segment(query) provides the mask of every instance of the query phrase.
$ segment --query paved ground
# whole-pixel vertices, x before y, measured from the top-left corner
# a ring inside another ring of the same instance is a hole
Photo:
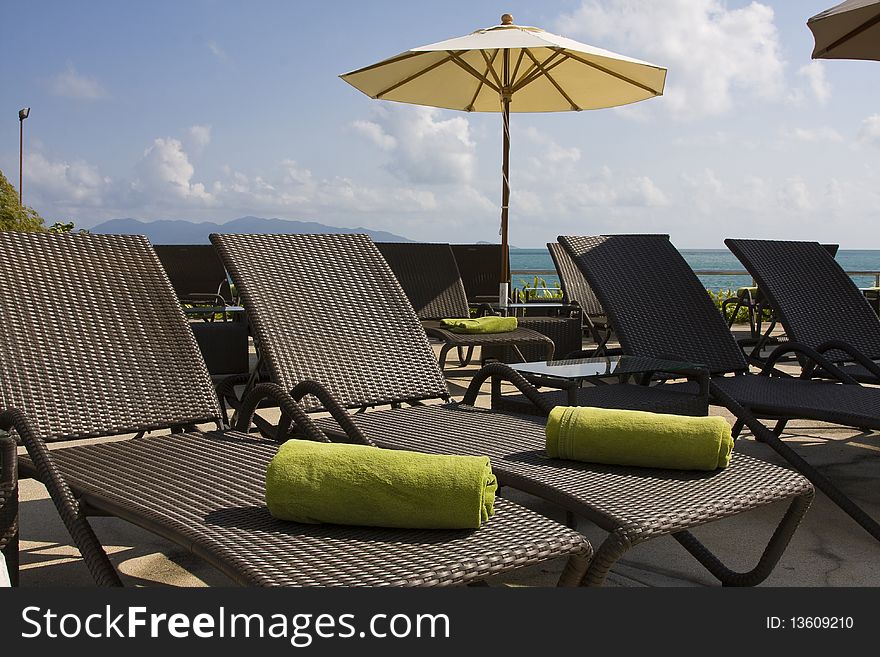
[[[880,586],[880,545],[825,497],[819,494],[766,586]],[[227,578],[177,546],[121,520],[97,517],[92,523],[128,586],[221,586],[231,584]],[[880,488],[876,485],[878,459],[880,455],[880,434],[811,422],[792,422],[785,431],[790,443],[810,462],[817,465],[875,517],[880,517]],[[91,581],[53,507],[43,486],[32,480],[21,481],[21,586],[91,586]],[[614,570],[608,584],[618,586],[690,586],[714,583],[673,539],[659,539],[632,549]],[[754,547],[766,543],[782,510],[776,506],[706,526],[698,534],[705,543],[742,569],[749,569],[758,556]],[[527,569],[493,584],[546,586],[554,584],[557,571],[550,567]],[[460,397],[476,368],[456,368],[454,361],[447,365],[447,375],[453,396]],[[504,495],[564,522],[564,514],[539,499],[507,490]],[[785,465],[769,448],[746,437],[737,442],[736,450]],[[605,534],[586,520],[577,526],[597,547]],[[712,413],[730,416],[720,408],[712,408]],[[489,395],[484,395],[479,403],[487,405]]]

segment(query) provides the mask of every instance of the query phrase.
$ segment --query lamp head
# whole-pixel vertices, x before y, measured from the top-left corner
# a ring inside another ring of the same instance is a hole
[[[30,109],[29,107],[25,107],[25,108],[20,109],[18,114],[20,122],[21,121],[22,121],[28,117]]]

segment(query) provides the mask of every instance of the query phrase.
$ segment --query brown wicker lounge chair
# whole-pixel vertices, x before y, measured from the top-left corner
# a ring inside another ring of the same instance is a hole
[[[522,361],[526,360],[518,350],[523,346],[543,346],[547,360],[553,358],[554,344],[551,339],[534,330],[523,328],[504,333],[471,335],[452,332],[441,327],[439,320],[445,318],[470,318],[469,307],[465,292],[452,250],[448,244],[410,243],[377,243],[377,247],[393,271],[428,335],[443,342],[438,359],[442,370],[445,364],[448,352],[453,348],[458,349],[461,366],[468,365],[472,357],[474,347],[509,347],[517,350]],[[467,349],[467,354],[462,357],[462,349]]]
[[[366,235],[211,235],[211,239],[226,264],[252,320],[255,341],[271,381],[301,398],[304,379],[322,383],[345,408],[411,404],[413,408],[396,408],[346,415],[337,407],[334,420],[320,420],[320,425],[337,437],[364,434],[381,446],[439,453],[488,453],[501,483],[534,494],[592,521],[609,533],[593,559],[585,582],[601,585],[613,564],[631,547],[660,536],[673,536],[722,583],[747,585],[761,582],[772,570],[811,499],[812,487],[798,474],[738,454],[730,468],[712,474],[610,466],[547,459],[544,454],[544,418],[496,412],[473,406],[480,385],[490,375],[507,376],[547,414],[551,405],[507,365],[489,363],[473,381],[462,403],[449,402],[450,393],[417,317],[384,258]],[[791,502],[778,528],[754,569],[742,574],[732,572],[698,542],[689,529],[776,501]],[[333,409],[328,398],[305,396],[302,402],[308,410]],[[317,293],[332,297],[336,311],[332,316],[311,302]],[[634,389],[638,386],[606,386]],[[284,435],[284,423],[276,429]]]
[[[557,241],[547,245],[560,279],[564,303],[576,304],[580,306],[584,332],[589,335],[597,345],[595,354],[603,353],[605,345],[612,334],[612,330],[606,314],[599,301],[580,271],[573,262],[568,254]]]
[[[492,303],[498,300],[502,254],[501,244],[450,244],[465,291],[468,303],[475,306],[485,303]]]
[[[219,306],[231,305],[233,300],[226,272],[213,247],[209,244],[202,245],[154,245],[155,250],[164,268],[175,291],[182,303],[195,303],[202,304],[209,303]]]
[[[827,246],[814,242],[728,239],[724,242],[750,272],[769,299],[789,339],[812,348],[824,355],[847,375],[862,383],[880,384],[880,320],[863,294],[830,253]],[[805,376],[827,376],[821,368],[817,370],[814,362],[802,360]]]
[[[694,272],[669,240],[651,236],[615,236],[579,237],[568,236],[559,238],[591,285],[608,313],[624,352],[634,355],[663,357],[704,364],[711,373],[710,400],[726,407],[739,419],[734,429],[736,434],[746,423],[757,439],[767,444],[810,480],[875,538],[880,539],[880,525],[821,472],[806,461],[779,437],[786,420],[798,418],[815,420],[862,428],[880,429],[880,390],[860,386],[810,346],[791,341],[780,345],[758,375],[749,372],[749,363]],[[807,359],[848,385],[773,375],[775,362],[787,354],[794,354]],[[774,432],[755,420],[754,416],[779,421]],[[663,285],[655,285],[658,272],[663,272]],[[689,388],[694,384],[673,384],[671,388]],[[681,312],[687,312],[688,323],[680,322]],[[668,308],[682,309],[673,317]]]
[[[46,487],[98,584],[118,585],[120,580],[87,520],[87,514],[114,515],[181,545],[241,584],[273,586],[287,585],[404,586],[464,584],[561,557],[569,560],[559,583],[576,584],[583,574],[591,548],[582,535],[507,501],[499,500],[495,516],[478,530],[412,530],[285,523],[270,516],[264,502],[265,472],[278,444],[224,428],[213,387],[183,313],[157,257],[144,237],[133,236],[0,233],[0,257],[6,264],[0,282],[0,429],[14,431],[29,453],[20,462],[22,476],[36,476]],[[316,440],[327,439],[288,395],[271,384],[257,387],[240,416],[244,425],[261,397],[271,397],[295,423],[300,434]],[[170,427],[173,433],[48,451],[46,442],[154,431]],[[217,426],[217,430],[198,431],[201,424]]]

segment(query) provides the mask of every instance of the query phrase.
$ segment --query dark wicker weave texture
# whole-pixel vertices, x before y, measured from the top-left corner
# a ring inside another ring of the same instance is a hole
[[[707,365],[714,374],[734,372],[739,376],[715,376],[710,383],[711,401],[727,407],[738,419],[737,432],[745,423],[758,438],[783,456],[873,536],[880,541],[880,525],[824,475],[779,438],[786,419],[805,418],[838,423],[861,428],[880,428],[880,390],[851,385],[768,376],[768,368],[762,376],[748,373],[743,354],[694,273],[669,241],[655,236],[604,236],[600,237],[563,237],[559,238],[590,282],[612,319],[625,352],[634,355],[673,357]],[[808,346],[793,342],[779,348],[795,350],[821,363],[821,355],[809,352]],[[756,421],[756,416],[783,420],[773,433]],[[687,324],[676,323],[666,306],[687,312]],[[664,283],[647,293],[648,279],[661,271]]]
[[[728,239],[724,242],[748,270],[771,303],[789,339],[816,349],[832,340],[842,340],[872,360],[880,357],[880,321],[863,294],[834,258],[827,252],[827,247],[815,242]],[[839,351],[826,354],[834,360],[848,360],[847,355]]]
[[[502,251],[500,244],[451,244],[451,246],[469,303],[477,303],[497,300],[499,291]]]
[[[448,244],[420,243],[376,243],[376,246],[396,276],[420,320],[426,320],[448,318],[469,318],[468,301],[453,252]]]
[[[587,576],[590,583],[601,584],[613,562],[630,547],[659,536],[678,533],[703,524],[778,501],[797,499],[795,526],[812,496],[810,484],[798,474],[737,454],[728,469],[711,473],[681,472],[640,468],[607,466],[549,459],[544,454],[544,419],[493,412],[462,405],[420,406],[406,411],[380,411],[354,416],[356,424],[379,444],[387,447],[442,453],[488,454],[500,482],[541,497],[591,520],[611,534],[599,550]],[[722,569],[715,573],[731,583],[758,583],[769,573],[789,538],[773,548],[774,558],[742,578]],[[334,431],[333,421],[318,421],[325,430]],[[502,441],[492,436],[505,436]]]
[[[0,282],[0,304],[3,320],[0,324],[0,409],[23,408],[43,439],[50,440],[127,433],[180,424],[212,421],[221,415],[207,369],[163,268],[145,238],[138,236],[28,234],[0,232],[0,252],[5,263]]]
[[[246,307],[252,330],[273,381],[288,390],[301,380],[315,380],[325,384],[345,407],[449,396],[445,383],[421,325],[390,268],[367,235],[330,235],[211,235],[212,240],[228,268]],[[327,299],[326,304],[314,303],[319,298]],[[277,344],[285,348],[270,348]]]
[[[232,297],[225,269],[213,246],[209,244],[199,245],[155,245],[154,248],[179,298],[183,300],[191,300],[199,296],[219,295],[226,302],[230,302]]]
[[[559,237],[560,241],[590,284],[606,312],[625,353],[668,358],[704,365],[712,372],[746,371],[747,364],[742,351],[732,338],[722,317],[691,268],[665,236],[650,235],[646,236],[600,237]]]
[[[275,520],[267,511],[264,500],[265,472],[269,461],[277,451],[277,443],[253,439],[245,434],[209,432],[147,437],[136,440],[58,450],[52,454],[70,482],[88,504],[192,547],[194,552],[241,584],[268,586],[417,586],[462,584],[569,554],[580,562],[589,557],[588,544],[575,532],[514,504],[499,499],[496,516],[479,530],[410,530],[301,524]]]
[[[656,480],[681,478],[673,473],[653,473],[652,484],[629,493],[625,481],[636,481],[643,475],[637,468],[619,468],[606,480],[606,470],[559,462],[548,462],[543,458],[544,420],[476,410],[465,404],[439,404],[350,416],[373,441],[386,446],[447,453],[488,453],[499,476],[512,486],[531,491],[612,529],[592,565],[586,582],[600,585],[612,564],[636,541],[671,532],[701,563],[726,584],[752,584],[762,581],[775,565],[811,499],[812,489],[803,478],[772,465],[755,462],[753,472],[739,481],[741,470],[734,468],[720,494],[724,499],[715,511],[716,498],[704,492],[678,500],[672,487],[661,506],[654,507]],[[344,393],[348,405],[361,405],[372,395],[403,400],[417,398],[425,388],[408,382],[421,379],[434,382],[439,370],[431,357],[422,355],[426,346],[416,318],[384,260],[365,237],[348,235],[255,236],[211,235],[237,285],[253,322],[254,336],[278,383],[290,389],[303,373],[330,387],[343,372],[350,382]],[[780,499],[791,499],[789,510],[755,569],[742,575],[729,571],[684,529]],[[318,280],[346,313],[346,321],[310,310],[312,295],[287,294],[296,282]],[[396,330],[397,344],[379,349],[376,344],[383,332]],[[753,485],[752,473],[767,483],[767,489]],[[495,363],[482,372],[501,372],[505,366]],[[279,293],[286,298],[281,311],[275,301]],[[395,318],[383,310],[384,306],[401,314]],[[303,322],[311,329],[306,335],[298,327]],[[539,398],[537,394],[519,376],[519,382]],[[714,476],[703,476],[707,490]],[[364,279],[359,288],[349,279]],[[335,343],[329,345],[325,334],[331,334]],[[333,429],[335,420],[324,425]]]
[[[605,312],[598,298],[567,252],[559,242],[546,243],[559,276],[565,302],[570,303],[574,302],[578,304],[586,315],[590,317],[604,318]]]
[[[0,435],[0,551],[4,556],[12,585],[17,584],[18,554],[18,486],[16,444],[10,435]]]
[[[80,437],[182,425],[220,417],[215,394],[191,332],[155,253],[143,237],[93,235],[0,234],[0,259],[10,263],[2,287],[5,306],[0,353],[4,386],[0,400],[0,429],[14,431],[27,448],[28,457],[21,460],[22,471],[43,481],[98,584],[119,585],[119,579],[85,517],[89,509],[115,515],[181,544],[241,583],[267,585],[427,585],[464,583],[556,557],[570,557],[559,583],[577,584],[592,550],[582,535],[502,500],[492,521],[477,531],[409,531],[300,525],[272,520],[264,505],[265,471],[278,446],[236,432],[176,433],[48,451],[42,437]],[[263,383],[254,392],[267,395],[312,439],[324,438],[294,401],[274,384]],[[33,370],[52,370],[48,380],[28,378]],[[10,325],[24,336],[20,344],[11,340]],[[67,392],[72,410],[66,411],[60,397]],[[11,372],[26,382],[8,383]],[[80,302],[73,305],[69,290],[75,290]],[[255,407],[259,400],[252,397],[245,406]]]

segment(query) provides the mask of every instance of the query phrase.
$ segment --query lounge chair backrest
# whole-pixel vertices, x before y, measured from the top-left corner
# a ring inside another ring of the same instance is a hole
[[[842,267],[828,252],[827,247],[815,242],[735,239],[728,239],[724,242],[748,270],[775,310],[790,340],[815,348],[830,340],[836,339],[848,342],[870,358],[880,358],[880,321],[865,297]]]
[[[3,264],[0,293],[0,408],[17,408],[25,412],[46,441],[130,433],[176,425],[216,422],[220,415],[216,394],[198,347],[167,276],[149,242],[142,236],[0,232],[0,260]]]
[[[455,258],[448,244],[436,243],[377,243],[376,246],[386,260],[420,319],[427,320],[447,318],[464,318],[469,317],[468,303]]]
[[[231,301],[231,294],[225,269],[213,246],[209,244],[203,245],[155,245],[154,247],[179,299],[190,299],[194,295],[219,294],[226,301]]]
[[[747,363],[742,351],[732,336],[719,310],[715,307],[703,285],[690,267],[665,235],[613,235],[593,237],[565,236],[558,238],[589,282],[607,313],[624,351],[629,354],[673,358],[705,366],[713,373],[747,371]]]
[[[454,255],[465,291],[468,302],[473,303],[498,299],[501,272],[502,251],[500,244],[451,244],[450,246]]]
[[[348,407],[447,397],[449,392],[421,324],[388,264],[368,236],[359,234],[257,235],[210,235],[233,280],[247,312],[257,347],[273,381],[289,389],[302,380],[315,380],[325,385]],[[304,402],[308,409],[318,408],[308,397]]]
[[[565,302],[569,303],[576,302],[587,316],[600,316],[605,314],[600,302],[580,270],[559,242],[546,243],[559,276]]]

